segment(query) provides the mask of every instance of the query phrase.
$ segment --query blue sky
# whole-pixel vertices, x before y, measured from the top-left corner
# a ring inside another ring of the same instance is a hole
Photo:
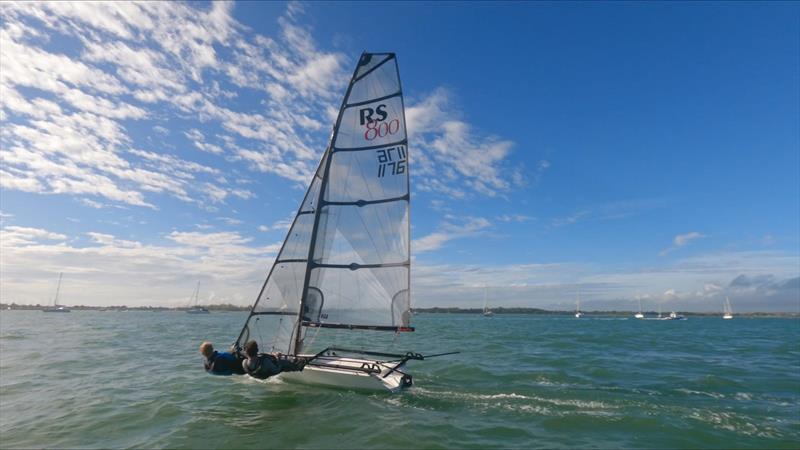
[[[62,302],[69,304],[185,305],[198,279],[205,302],[252,303],[324,147],[348,80],[361,50],[397,52],[406,101],[412,163],[413,305],[418,306],[481,306],[486,284],[492,305],[571,308],[579,290],[584,309],[635,308],[637,296],[647,309],[720,311],[726,295],[739,311],[800,311],[800,6],[789,3],[360,3],[150,3],[1,4],[0,117],[1,296],[3,302],[46,303],[52,299],[58,272],[65,272]]]

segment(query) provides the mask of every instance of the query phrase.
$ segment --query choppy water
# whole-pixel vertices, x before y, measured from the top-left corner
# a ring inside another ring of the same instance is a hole
[[[234,339],[244,319],[244,313],[218,313],[202,316],[173,312],[77,312],[47,315],[37,311],[3,311],[0,315],[0,446],[4,448],[34,447],[349,448],[617,447],[654,448],[701,447],[800,448],[800,321],[785,319],[743,319],[693,318],[680,322],[531,316],[416,315],[417,332],[404,335],[401,348],[425,352],[463,350],[461,355],[410,363],[416,386],[400,395],[368,394],[291,384],[275,379],[265,383],[242,377],[213,377],[203,373],[197,349],[200,340],[211,339],[220,347]]]

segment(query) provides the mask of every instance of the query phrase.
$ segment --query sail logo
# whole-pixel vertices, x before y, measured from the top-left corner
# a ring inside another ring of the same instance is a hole
[[[376,151],[378,163],[378,177],[381,178],[387,175],[396,175],[405,173],[407,164],[407,151],[405,146],[401,145],[400,146],[390,147],[385,149],[381,149]]]
[[[388,114],[385,109],[386,104],[380,104],[375,108],[363,108],[359,110],[360,125],[365,126],[364,136],[365,140],[369,141],[398,133],[400,126],[399,119],[392,119],[387,122]]]
[[[379,104],[375,109],[367,107],[359,110],[360,122],[362,126],[368,123],[379,121],[384,121],[388,117],[388,113],[385,111],[386,105],[384,104]],[[376,119],[372,119],[375,114],[381,118]]]

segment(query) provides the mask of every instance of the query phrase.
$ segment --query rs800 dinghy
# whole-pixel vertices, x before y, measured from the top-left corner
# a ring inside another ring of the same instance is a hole
[[[314,339],[321,330],[336,330],[344,332],[398,333],[414,331],[410,324],[410,200],[407,133],[403,98],[396,55],[392,53],[363,53],[349,84],[328,145],[281,248],[235,345],[240,350],[249,339],[257,340],[262,350],[295,356],[306,361],[304,371],[281,374],[287,380],[349,388],[390,391],[395,392],[411,385],[412,379],[406,368],[407,361],[425,359],[417,353],[386,352],[373,348],[357,350],[331,347],[314,350]]]

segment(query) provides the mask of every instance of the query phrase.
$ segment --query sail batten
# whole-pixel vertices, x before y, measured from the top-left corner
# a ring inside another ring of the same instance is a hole
[[[348,108],[360,106],[368,104],[375,102],[392,98],[402,95],[402,92],[398,91],[398,92],[384,96],[384,97],[377,98],[363,101],[354,103],[349,103],[345,106]]]
[[[387,144],[350,148],[343,148],[333,147],[333,153],[344,152],[348,152],[368,150],[372,150],[380,148],[388,147],[392,146],[407,145],[407,138],[400,141]]]
[[[404,104],[395,54],[364,54],[359,60],[343,99],[330,141],[301,205],[238,342],[242,346],[243,337],[269,339],[262,348],[273,348],[286,353],[299,353],[302,349],[305,327],[319,327],[410,331],[410,197],[408,171],[408,150]],[[290,321],[291,314],[296,314],[296,321]]]

